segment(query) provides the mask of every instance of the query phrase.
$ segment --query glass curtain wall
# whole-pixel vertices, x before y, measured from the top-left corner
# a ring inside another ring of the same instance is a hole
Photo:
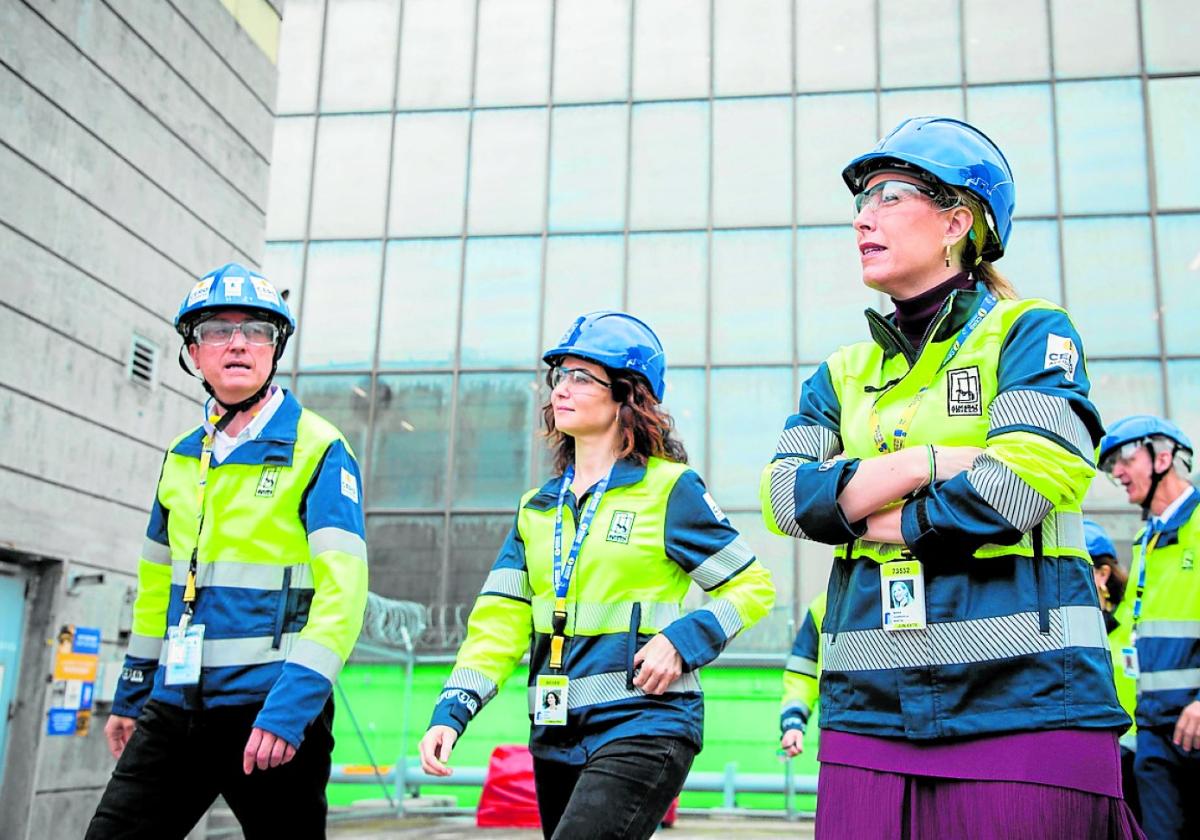
[[[433,628],[423,641],[426,651],[451,651],[523,491],[549,477],[536,417],[546,394],[538,356],[581,311],[618,306],[642,316],[663,338],[670,366],[666,399],[697,469],[775,577],[780,592],[775,614],[734,646],[779,662],[808,600],[826,586],[829,551],[770,536],[759,520],[756,483],[804,378],[837,346],[866,338],[863,308],[889,306],[861,284],[841,167],[906,115],[937,113],[970,119],[1006,149],[1017,179],[1017,218],[1009,252],[1000,264],[1021,292],[1068,305],[1084,338],[1096,402],[1107,421],[1134,411],[1166,412],[1200,437],[1200,338],[1186,305],[1200,273],[1200,162],[1188,141],[1200,133],[1200,6],[1182,0],[630,0],[286,0],[265,271],[290,297],[301,326],[282,365],[303,402],[342,427],[363,464],[374,591],[428,604]],[[1114,489],[1098,478],[1087,505],[1121,540],[1132,535],[1137,518]]]

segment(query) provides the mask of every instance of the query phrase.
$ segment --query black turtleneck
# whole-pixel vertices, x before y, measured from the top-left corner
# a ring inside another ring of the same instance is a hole
[[[955,290],[966,290],[974,288],[975,282],[969,272],[962,272],[950,278],[937,286],[906,300],[891,299],[896,308],[894,316],[896,325],[914,349],[919,350],[922,340],[929,325],[950,293]]]

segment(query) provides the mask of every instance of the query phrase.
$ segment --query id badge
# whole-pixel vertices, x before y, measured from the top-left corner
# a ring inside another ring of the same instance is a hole
[[[569,678],[564,675],[555,675],[543,674],[538,676],[536,682],[534,724],[547,726],[566,725],[567,721]]]
[[[183,632],[178,626],[168,627],[166,662],[166,669],[164,681],[166,685],[193,685],[199,682],[200,678],[204,624],[189,625]]]
[[[1123,671],[1126,677],[1133,679],[1138,679],[1140,672],[1138,654],[1136,647],[1130,646],[1126,646],[1121,649]]]
[[[910,558],[880,565],[882,625],[886,631],[895,631],[923,629],[927,626],[923,574],[920,561]]]

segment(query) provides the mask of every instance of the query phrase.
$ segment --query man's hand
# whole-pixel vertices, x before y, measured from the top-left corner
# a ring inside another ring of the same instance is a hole
[[[803,749],[803,731],[796,729],[789,729],[783,735],[781,739],[781,747],[789,758],[791,758],[802,753]]]
[[[457,732],[451,727],[443,725],[435,725],[428,730],[420,742],[419,747],[422,768],[426,774],[434,776],[450,776],[453,771],[446,765],[458,736]]]
[[[280,766],[292,760],[297,750],[284,739],[258,727],[254,727],[249,737],[243,753],[243,771],[248,776],[256,767],[261,770]]]
[[[1200,701],[1194,701],[1185,707],[1178,719],[1174,730],[1173,743],[1186,752],[1200,747]]]
[[[109,750],[115,759],[119,759],[123,752],[136,727],[136,719],[129,717],[111,714],[105,725],[104,732]]]
[[[667,636],[660,633],[649,640],[634,656],[635,676],[633,680],[634,686],[642,689],[647,695],[658,695],[664,693],[672,682],[681,676],[683,668],[682,658]]]

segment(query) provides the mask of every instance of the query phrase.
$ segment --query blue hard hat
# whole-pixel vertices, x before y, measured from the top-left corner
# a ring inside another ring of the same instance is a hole
[[[862,192],[871,173],[883,169],[912,170],[915,176],[968,190],[982,200],[990,215],[988,236],[980,251],[983,260],[994,261],[1002,257],[1010,235],[1015,204],[1015,187],[1010,166],[1003,154],[993,141],[976,128],[964,122],[947,117],[925,116],[906,119],[882,139],[871,151],[857,157],[844,168],[842,177],[854,195]]]
[[[642,321],[627,313],[606,310],[588,313],[577,317],[555,346],[545,352],[542,358],[547,364],[554,365],[563,357],[570,355],[598,363],[609,369],[630,371],[643,377],[649,385],[656,399],[661,401],[665,390],[666,363],[663,347],[653,330]]]
[[[194,285],[182,303],[174,321],[175,328],[185,340],[189,339],[191,330],[200,316],[226,310],[237,310],[262,314],[279,323],[282,334],[278,347],[282,347],[295,329],[295,321],[284,299],[262,275],[236,263],[229,263],[208,273]]]
[[[1101,525],[1090,519],[1083,519],[1083,527],[1087,551],[1093,561],[1102,556],[1117,557],[1116,547]]]
[[[1194,450],[1190,440],[1177,425],[1166,419],[1151,415],[1133,415],[1120,419],[1111,425],[1101,440],[1099,446],[1098,463],[1103,464],[1107,458],[1127,443],[1144,441],[1156,437],[1164,437],[1173,441],[1182,449],[1191,454]]]

